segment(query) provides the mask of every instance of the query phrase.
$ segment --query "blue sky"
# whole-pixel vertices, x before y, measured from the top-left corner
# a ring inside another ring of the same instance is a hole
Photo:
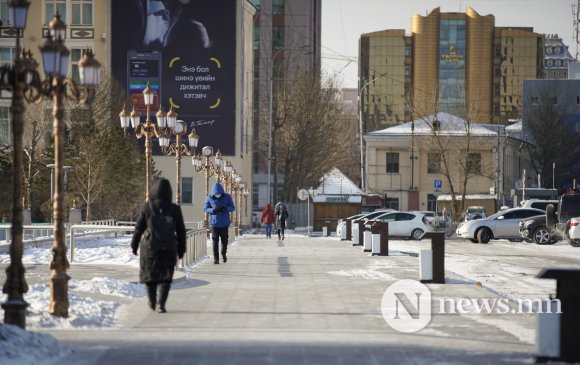
[[[358,64],[353,62],[330,59],[342,56],[357,57],[359,34],[387,29],[404,29],[410,34],[412,15],[417,14],[425,15],[436,7],[441,7],[441,12],[464,12],[467,6],[470,6],[481,15],[491,14],[495,16],[496,26],[518,26],[533,27],[536,32],[549,34],[556,33],[563,37],[572,55],[576,54],[576,46],[573,40],[574,27],[573,23],[572,6],[577,0],[475,0],[469,1],[456,0],[322,0],[322,39],[323,69],[330,73],[338,73],[343,87],[357,87]]]

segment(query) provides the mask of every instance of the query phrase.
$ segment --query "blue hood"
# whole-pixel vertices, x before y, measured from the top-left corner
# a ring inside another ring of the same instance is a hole
[[[211,195],[213,197],[217,195],[217,194],[221,194],[223,195],[225,191],[224,190],[223,186],[219,183],[215,183],[212,187],[210,196]]]

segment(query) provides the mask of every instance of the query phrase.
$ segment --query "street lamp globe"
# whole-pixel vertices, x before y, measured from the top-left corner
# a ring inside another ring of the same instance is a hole
[[[168,127],[173,129],[177,120],[178,115],[173,109],[173,107],[172,106],[167,114],[167,125]]]
[[[43,45],[40,48],[45,74],[49,76],[59,76],[60,74],[61,59],[62,45],[56,42],[50,37],[45,40]]]
[[[188,135],[189,143],[190,147],[195,149],[196,148],[197,148],[199,141],[199,136],[196,132],[195,128],[192,128],[192,130],[190,134]],[[182,120],[181,122],[183,122]]]
[[[157,123],[160,128],[166,128],[167,126],[167,113],[163,110],[162,106],[160,106],[158,111],[155,115],[157,120]]]
[[[94,57],[94,55],[91,49],[87,49],[83,51],[83,56],[78,64],[79,70],[80,81],[81,85],[90,86],[97,86],[100,82],[100,69],[101,65]]]
[[[153,90],[150,86],[148,81],[146,88],[143,90],[144,102],[146,106],[150,106],[153,105],[153,101],[155,92]]]
[[[192,164],[194,167],[199,169],[202,165],[202,161],[200,156],[199,155],[195,155],[193,156],[192,157]]]
[[[25,28],[26,26],[28,10],[31,1],[25,0],[12,0],[8,2],[9,18],[11,26],[17,29],[21,30]]]
[[[124,130],[125,129],[129,128],[131,121],[130,114],[126,112],[125,106],[123,106],[123,110],[119,113],[119,115],[121,126]]]
[[[48,25],[49,31],[52,38],[53,39],[59,41],[64,41],[66,36],[66,25],[60,18],[60,14],[58,11]]]
[[[215,160],[214,158],[215,163],[218,168],[222,166],[223,166],[223,160],[220,151],[218,150],[215,156]]]
[[[182,120],[177,120],[175,124],[174,125],[173,130],[174,134],[178,134],[181,135],[186,133],[187,131],[187,127],[186,123]]]
[[[141,124],[140,119],[140,114],[135,110],[135,106],[133,104],[133,108],[131,113],[130,114],[131,126],[132,124],[133,129],[135,129]]]
[[[202,154],[206,157],[210,157],[213,153],[213,148],[210,146],[204,146],[202,149]]]

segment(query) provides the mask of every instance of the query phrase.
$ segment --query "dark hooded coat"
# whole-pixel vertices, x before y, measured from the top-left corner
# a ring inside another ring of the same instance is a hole
[[[206,199],[204,211],[209,214],[210,218],[209,224],[213,227],[220,228],[228,227],[230,224],[230,213],[236,209],[230,194],[225,193],[223,186],[219,183],[215,183],[212,188],[210,195]],[[220,195],[218,199],[217,195]]]
[[[130,245],[135,253],[139,248],[140,258],[140,281],[144,283],[153,282],[171,282],[177,261],[177,257],[182,258],[186,249],[186,231],[181,210],[179,206],[171,202],[172,194],[172,190],[169,181],[165,179],[158,179],[152,187],[149,200],[142,207],[135,225],[135,231]],[[171,215],[175,224],[175,249],[153,254],[149,248],[149,242],[150,235],[147,222],[152,214],[158,214]]]

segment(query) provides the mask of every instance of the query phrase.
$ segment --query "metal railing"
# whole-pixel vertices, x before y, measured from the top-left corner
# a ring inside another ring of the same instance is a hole
[[[187,266],[192,264],[200,258],[207,256],[207,229],[200,229],[188,230],[186,237],[186,252],[181,262],[182,266]]]

